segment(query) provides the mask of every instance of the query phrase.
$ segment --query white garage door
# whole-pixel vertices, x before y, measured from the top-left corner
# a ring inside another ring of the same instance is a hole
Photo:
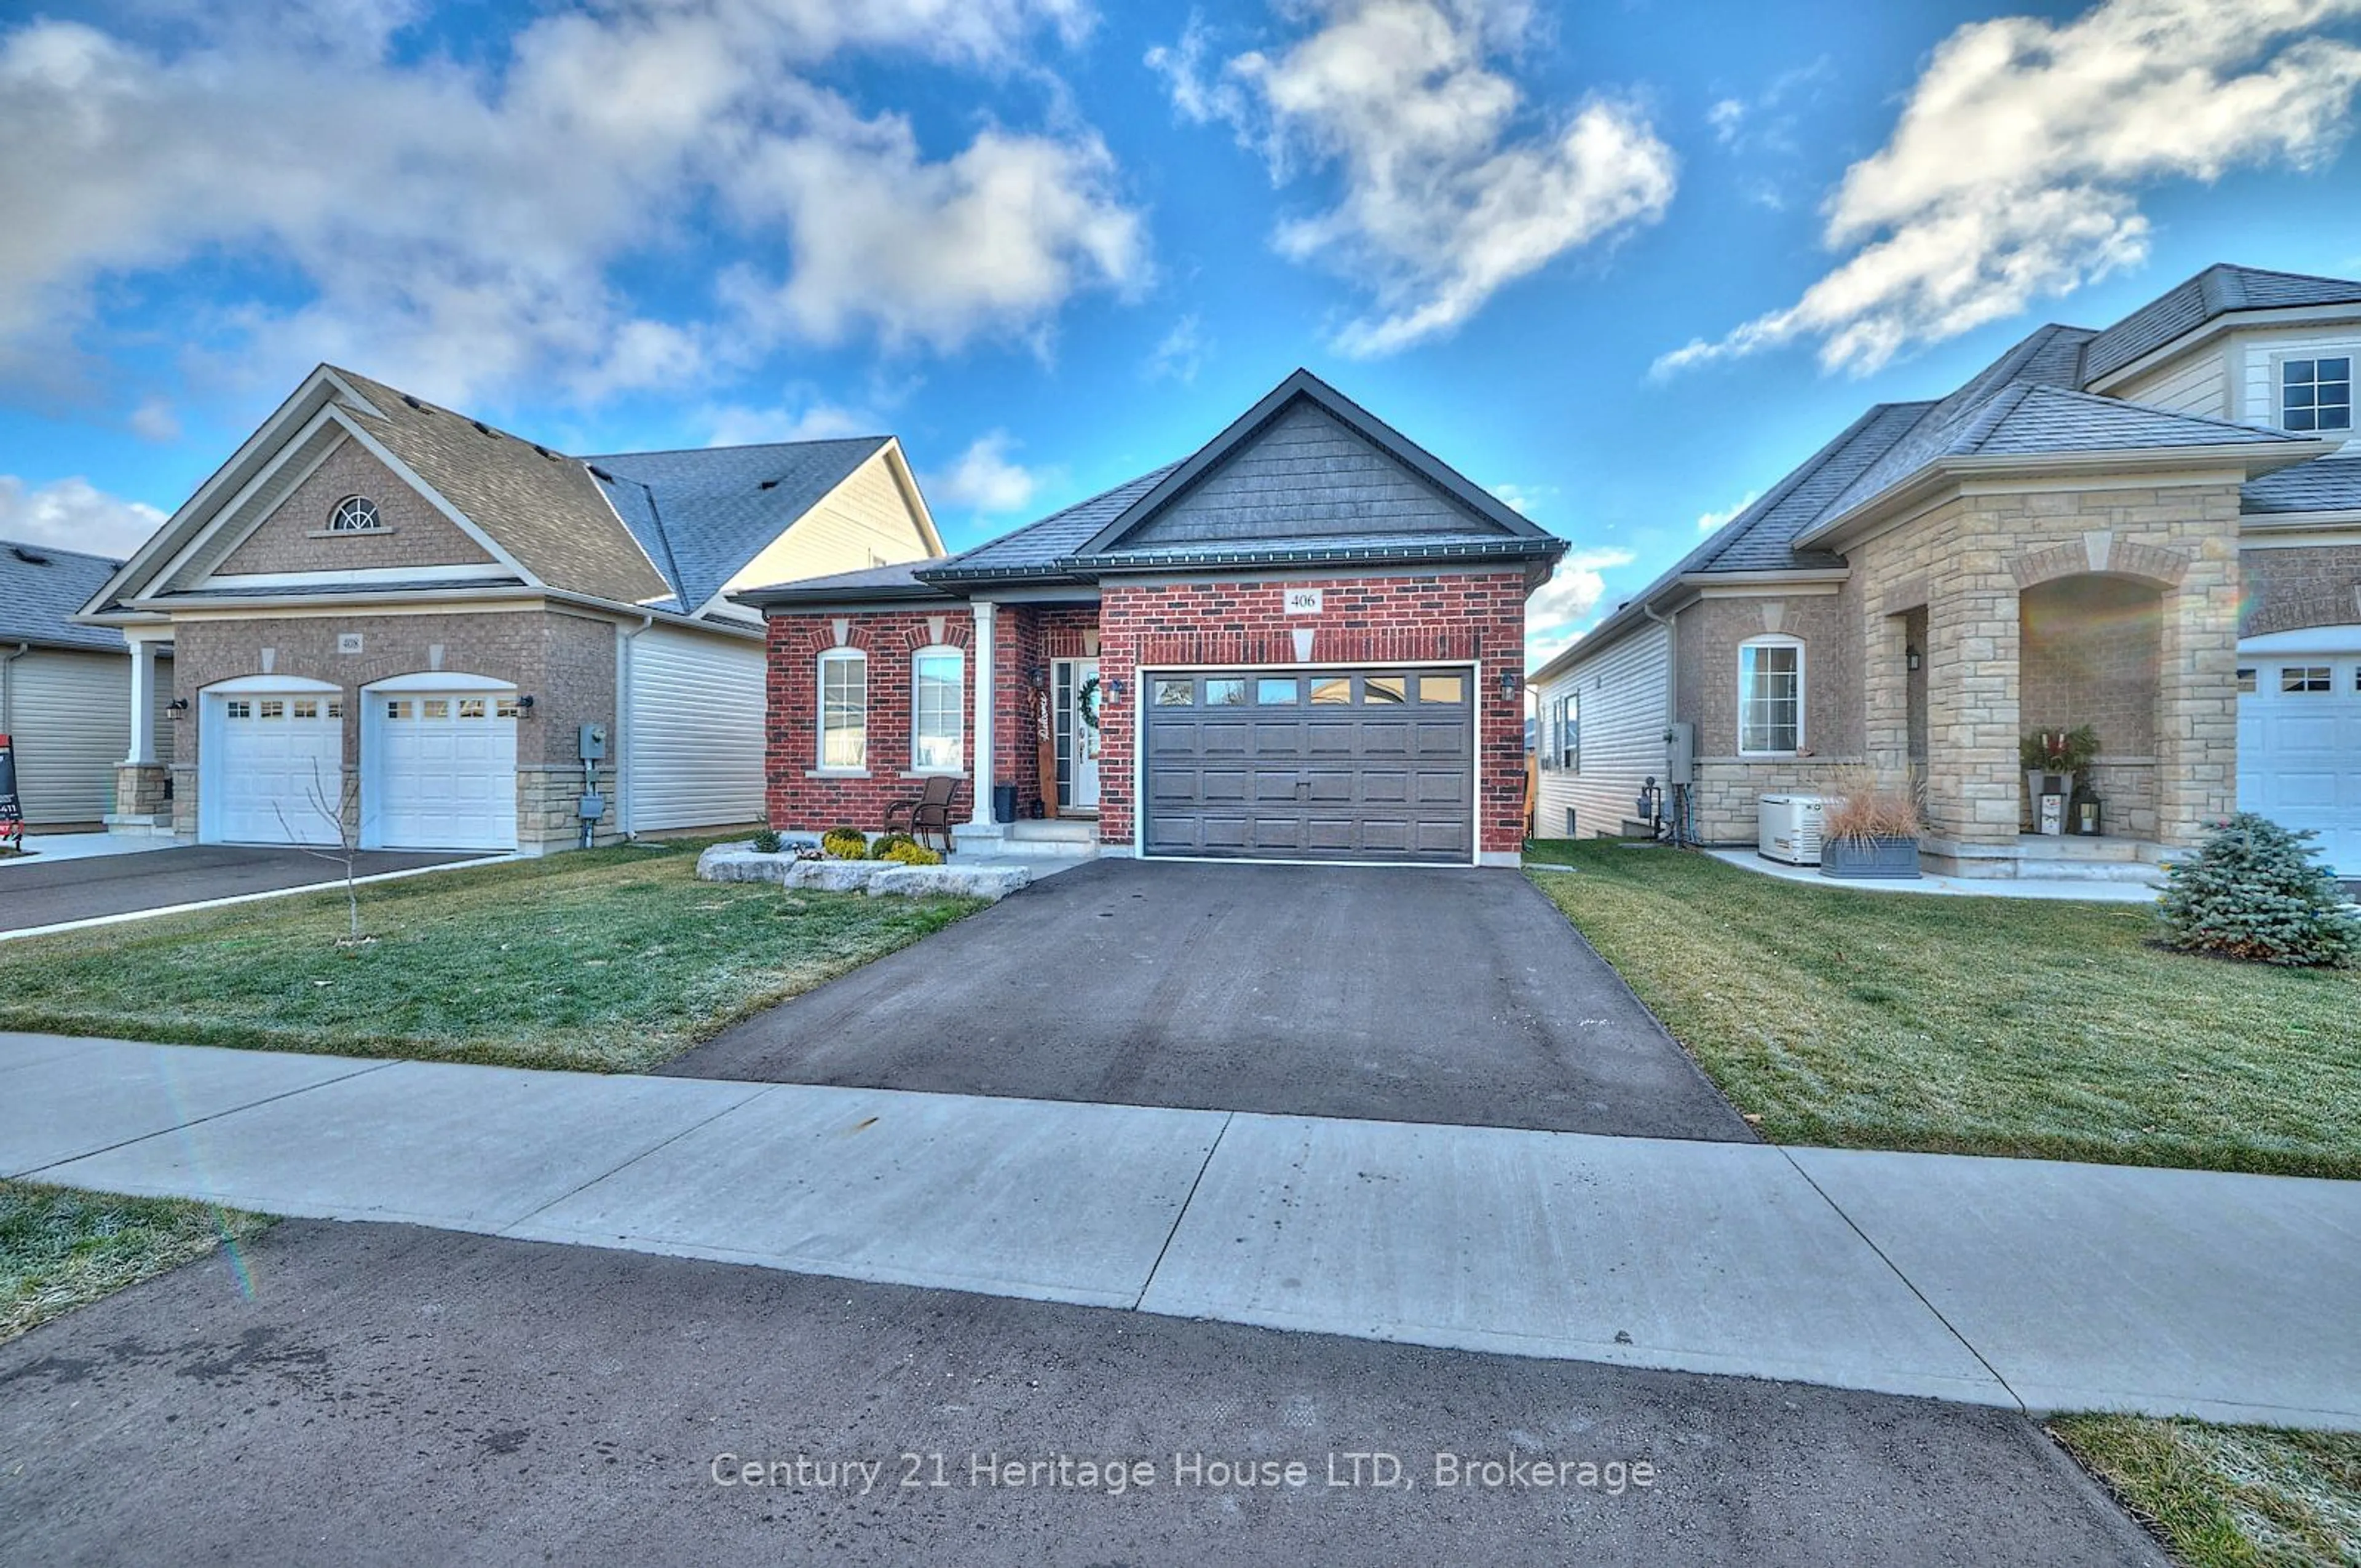
[[[380,848],[514,850],[516,843],[516,698],[485,692],[404,693],[369,695],[370,720],[365,739],[365,842]]]
[[[212,842],[334,845],[340,837],[335,816],[343,796],[343,717],[340,698],[318,695],[241,692],[234,695],[210,694],[205,787],[201,838]]]
[[[2241,809],[2257,813],[2289,828],[2317,830],[2314,846],[2341,875],[2361,878],[2361,656],[2349,652],[2242,654],[2239,674],[2239,802]]]

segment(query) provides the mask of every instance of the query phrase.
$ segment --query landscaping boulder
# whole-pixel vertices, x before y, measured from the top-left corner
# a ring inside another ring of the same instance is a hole
[[[767,854],[753,850],[747,840],[712,846],[700,852],[696,873],[697,880],[708,882],[769,882],[785,883],[792,868],[798,863],[793,851],[800,846],[818,842],[808,835],[783,836],[783,852]]]
[[[866,888],[871,895],[958,896],[980,897],[994,902],[1030,883],[1031,872],[1024,867],[963,868],[955,865],[898,866],[881,864]]]
[[[890,864],[858,861],[820,860],[796,862],[788,873],[785,885],[792,888],[832,892],[853,892],[864,890],[879,872],[893,869]]]

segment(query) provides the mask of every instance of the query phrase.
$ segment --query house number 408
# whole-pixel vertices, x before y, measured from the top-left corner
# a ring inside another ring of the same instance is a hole
[[[1284,604],[1286,613],[1291,615],[1315,615],[1322,612],[1323,590],[1317,588],[1293,588],[1286,590]]]

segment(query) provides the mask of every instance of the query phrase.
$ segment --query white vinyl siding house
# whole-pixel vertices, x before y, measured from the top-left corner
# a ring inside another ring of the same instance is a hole
[[[129,710],[132,671],[129,654],[35,646],[11,659],[12,647],[0,646],[0,733],[12,737],[20,797],[28,825],[94,824],[115,810],[115,767],[126,757],[130,740]],[[170,758],[170,678],[159,683],[154,729],[158,750],[166,762]]]
[[[763,816],[764,652],[759,639],[705,634],[658,625],[623,641],[622,830],[631,833],[758,821]]]
[[[938,552],[929,515],[895,444],[869,457],[777,538],[727,578],[711,607],[716,611],[744,613],[725,597],[739,590],[893,564],[929,559]]]
[[[1634,812],[1646,778],[1663,776],[1671,671],[1671,638],[1668,629],[1650,624],[1535,684],[1542,723],[1535,833],[1538,838],[1615,836]],[[1579,701],[1578,770],[1560,764],[1568,760],[1557,744],[1555,720],[1561,697],[1574,694]]]

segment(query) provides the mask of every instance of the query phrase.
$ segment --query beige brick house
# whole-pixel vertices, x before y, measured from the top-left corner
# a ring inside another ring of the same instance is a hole
[[[131,646],[127,758],[116,772],[115,825],[227,843],[333,842],[349,827],[366,848],[541,851],[651,831],[748,822],[763,814],[763,644],[760,618],[728,597],[748,585],[939,555],[940,542],[898,443],[892,437],[573,457],[351,372],[322,366],[79,611],[79,626],[115,630]],[[171,694],[157,719],[159,653]]]
[[[2361,362],[2361,282],[2215,266],[2103,331],[2045,325],[1946,399],[1875,407],[1571,648],[1534,673],[1541,757],[1537,832],[1554,837],[1622,833],[1649,779],[1667,786],[1663,818],[1704,843],[1754,843],[1761,795],[1823,790],[1848,765],[1924,780],[1931,866],[1968,875],[2054,874],[2066,862],[2152,862],[2240,807],[2315,832],[2333,866],[2361,876],[2361,448],[2353,443],[2353,367]],[[2104,810],[2100,841],[2035,836],[2017,750],[2023,735],[2088,725],[2103,743],[2092,782]],[[1669,774],[1667,737],[1694,725],[1694,774]]]

